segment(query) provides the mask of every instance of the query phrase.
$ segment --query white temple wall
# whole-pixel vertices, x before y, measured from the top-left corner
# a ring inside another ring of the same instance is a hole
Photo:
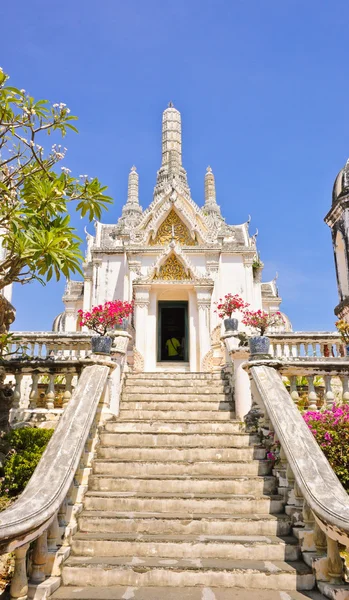
[[[124,294],[128,294],[128,286],[125,282],[126,268],[126,259],[124,254],[118,254],[112,255],[108,254],[101,257],[99,261],[94,264],[92,284],[93,285],[92,296],[92,306],[104,303],[104,302],[116,299],[127,299]]]

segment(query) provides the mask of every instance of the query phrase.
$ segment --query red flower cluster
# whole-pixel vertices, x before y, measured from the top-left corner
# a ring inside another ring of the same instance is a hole
[[[250,305],[247,303],[237,294],[233,295],[229,293],[224,296],[224,301],[221,297],[219,300],[219,303],[215,303],[218,310],[215,311],[221,319],[226,317],[231,318],[232,313],[238,310],[244,309]]]
[[[277,312],[269,314],[268,312],[260,310],[255,311],[244,311],[244,317],[242,320],[243,324],[257,330],[262,337],[266,331],[270,327],[275,326],[279,326],[284,324],[284,320],[281,312]]]
[[[87,327],[100,335],[105,335],[109,329],[109,331],[115,328],[116,325],[121,325],[123,321],[123,318],[126,318],[133,313],[133,302],[129,302],[118,300],[113,301],[108,301],[101,305],[93,307],[90,311],[79,310],[78,312],[81,326],[87,326]]]

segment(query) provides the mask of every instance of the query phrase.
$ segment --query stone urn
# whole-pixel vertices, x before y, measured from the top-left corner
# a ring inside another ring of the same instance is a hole
[[[232,331],[236,332],[238,328],[238,319],[234,318],[225,318],[227,319],[224,319],[225,332]]]
[[[109,336],[102,336],[98,335],[96,336],[92,336],[91,341],[92,350],[93,354],[102,354],[106,355],[110,354],[112,345],[112,338]]]
[[[258,358],[258,357],[262,358],[263,357],[269,358],[270,339],[266,336],[254,336],[249,338],[249,344],[251,356]]]

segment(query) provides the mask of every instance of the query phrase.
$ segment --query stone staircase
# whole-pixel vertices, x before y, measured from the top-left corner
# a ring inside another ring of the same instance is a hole
[[[320,600],[324,596],[312,590],[315,581],[312,572],[300,559],[297,539],[292,535],[290,518],[284,512],[283,498],[277,494],[275,480],[271,473],[271,466],[257,437],[246,433],[234,416],[228,384],[219,374],[197,373],[149,373],[145,374],[128,374],[124,385],[119,419],[106,423],[100,437],[100,442],[82,512],[79,517],[79,530],[73,539],[71,556],[63,567],[63,585],[53,596],[58,599],[154,600],[179,598],[183,600],[300,600],[306,598]]]

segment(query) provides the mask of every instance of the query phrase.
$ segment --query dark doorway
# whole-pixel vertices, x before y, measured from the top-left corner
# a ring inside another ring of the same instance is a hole
[[[158,361],[184,362],[188,362],[189,351],[188,334],[188,303],[183,301],[164,302],[158,302]]]

